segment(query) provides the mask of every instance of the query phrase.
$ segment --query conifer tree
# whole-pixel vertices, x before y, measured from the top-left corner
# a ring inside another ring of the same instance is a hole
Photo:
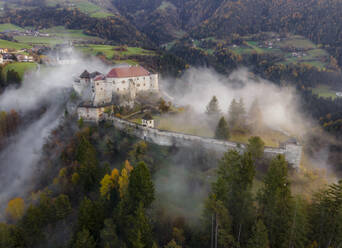
[[[264,124],[263,123],[263,118],[262,113],[260,108],[259,103],[257,99],[255,99],[252,104],[249,111],[248,116],[251,126],[254,132],[261,132]]]
[[[211,100],[208,104],[206,108],[206,113],[210,118],[214,118],[214,119],[218,118],[221,112],[219,108],[218,102],[218,98],[217,100],[216,96],[213,96]]]
[[[253,227],[252,232],[252,234],[247,244],[247,248],[268,248],[269,246],[268,236],[266,227],[265,226],[261,220],[258,220]]]
[[[232,218],[232,231],[235,241],[240,244],[246,243],[252,226],[254,222],[255,214],[255,210],[252,203],[253,200],[251,190],[253,181],[255,174],[255,168],[249,152],[242,155],[235,151],[228,151],[224,155],[219,164],[218,177],[217,181],[213,185],[213,192],[216,196],[218,200],[222,201]]]
[[[339,182],[330,186],[326,189],[322,190],[314,195],[312,206],[310,206],[309,211],[310,222],[312,229],[309,236],[312,242],[316,242],[318,247],[339,247],[342,242],[342,181]]]
[[[79,164],[79,168],[78,169],[80,177],[81,182],[85,190],[88,191],[97,184],[100,179],[100,169],[98,165],[98,161],[96,155],[96,151],[94,147],[90,142],[88,138],[85,134],[82,134],[79,139],[79,142],[76,153],[76,158]]]
[[[293,207],[289,181],[287,175],[287,163],[283,155],[277,155],[271,162],[266,176],[264,180],[264,186],[259,192],[258,199],[262,220],[267,228],[269,236],[270,246],[275,248],[284,247],[289,244],[290,238],[290,232],[293,220]]]
[[[74,248],[95,248],[96,246],[96,244],[93,236],[91,236],[90,232],[86,229],[83,230],[77,233],[77,238],[75,242]]]
[[[248,141],[247,147],[247,151],[251,154],[252,158],[255,160],[262,158],[264,154],[264,148],[265,144],[261,138],[257,136],[253,137],[251,137]]]
[[[146,208],[150,207],[150,206],[154,199],[154,187],[149,170],[144,162],[139,162],[138,164],[132,171],[129,179],[128,190],[129,195],[132,206],[139,206],[139,203],[142,203],[143,207]]]
[[[229,108],[228,113],[228,119],[230,127],[236,129],[243,130],[245,127],[246,117],[246,113],[243,99],[241,97],[238,103],[234,98],[232,101]]]
[[[230,134],[228,124],[224,118],[225,117],[221,117],[215,131],[215,138],[217,139],[228,140],[230,138]]]

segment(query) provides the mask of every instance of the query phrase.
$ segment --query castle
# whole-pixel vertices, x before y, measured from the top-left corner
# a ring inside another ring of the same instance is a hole
[[[83,118],[84,120],[95,121],[100,120],[105,107],[113,104],[114,99],[123,96],[133,102],[138,92],[159,92],[158,74],[153,74],[151,73],[141,66],[132,66],[126,65],[124,66],[116,67],[110,70],[110,72],[105,75],[99,72],[95,72],[89,73],[86,69],[75,81],[73,86],[76,92],[81,96],[83,101],[77,110],[79,118]]]

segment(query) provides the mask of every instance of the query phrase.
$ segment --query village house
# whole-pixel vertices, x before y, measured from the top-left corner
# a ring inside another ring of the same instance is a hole
[[[0,48],[0,54],[8,53],[8,49],[6,48]]]
[[[16,54],[17,61],[20,62],[32,62],[34,61],[33,56],[30,56],[22,54],[18,54],[17,56]]]
[[[10,62],[12,62],[16,60],[16,58],[13,54],[7,53],[3,54],[2,53],[3,59],[3,63]]]

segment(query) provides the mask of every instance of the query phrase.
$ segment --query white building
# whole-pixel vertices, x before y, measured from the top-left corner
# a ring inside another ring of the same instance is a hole
[[[75,80],[74,84],[74,88],[77,93],[83,97],[86,96],[86,100],[92,101],[94,106],[102,106],[111,103],[113,94],[122,95],[128,95],[131,99],[135,99],[137,92],[148,91],[159,92],[158,74],[153,74],[140,66],[127,66],[114,68],[106,75],[97,72],[91,73],[85,71],[81,74],[79,79]]]
[[[152,115],[149,113],[147,113],[147,115],[146,113],[142,119],[142,124],[144,127],[153,128],[154,128],[154,121]]]
[[[129,99],[134,100],[138,92],[159,92],[158,74],[152,74],[141,66],[131,66],[127,65],[127,66],[113,68],[107,75],[102,74],[98,72],[89,73],[87,70],[83,72],[78,79],[76,79],[73,86],[76,92],[81,96],[83,101],[90,102],[92,107],[102,107],[111,104],[113,101],[113,95],[121,95],[128,96]],[[79,117],[82,116],[86,120],[88,115],[84,117],[85,111],[79,112]]]

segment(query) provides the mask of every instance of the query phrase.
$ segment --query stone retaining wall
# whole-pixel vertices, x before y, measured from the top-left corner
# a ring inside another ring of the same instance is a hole
[[[215,139],[180,133],[144,127],[141,125],[134,123],[112,116],[104,119],[112,121],[113,125],[117,128],[147,141],[163,146],[175,146],[179,147],[186,146],[193,146],[199,145],[207,147],[208,149],[212,149],[223,152],[233,149],[243,152],[246,148],[245,144],[241,144],[227,141],[223,141]],[[297,169],[299,168],[301,159],[302,149],[300,145],[289,143],[282,148],[278,148],[266,147],[264,151],[266,155],[273,156],[280,154],[283,154],[290,165]]]

